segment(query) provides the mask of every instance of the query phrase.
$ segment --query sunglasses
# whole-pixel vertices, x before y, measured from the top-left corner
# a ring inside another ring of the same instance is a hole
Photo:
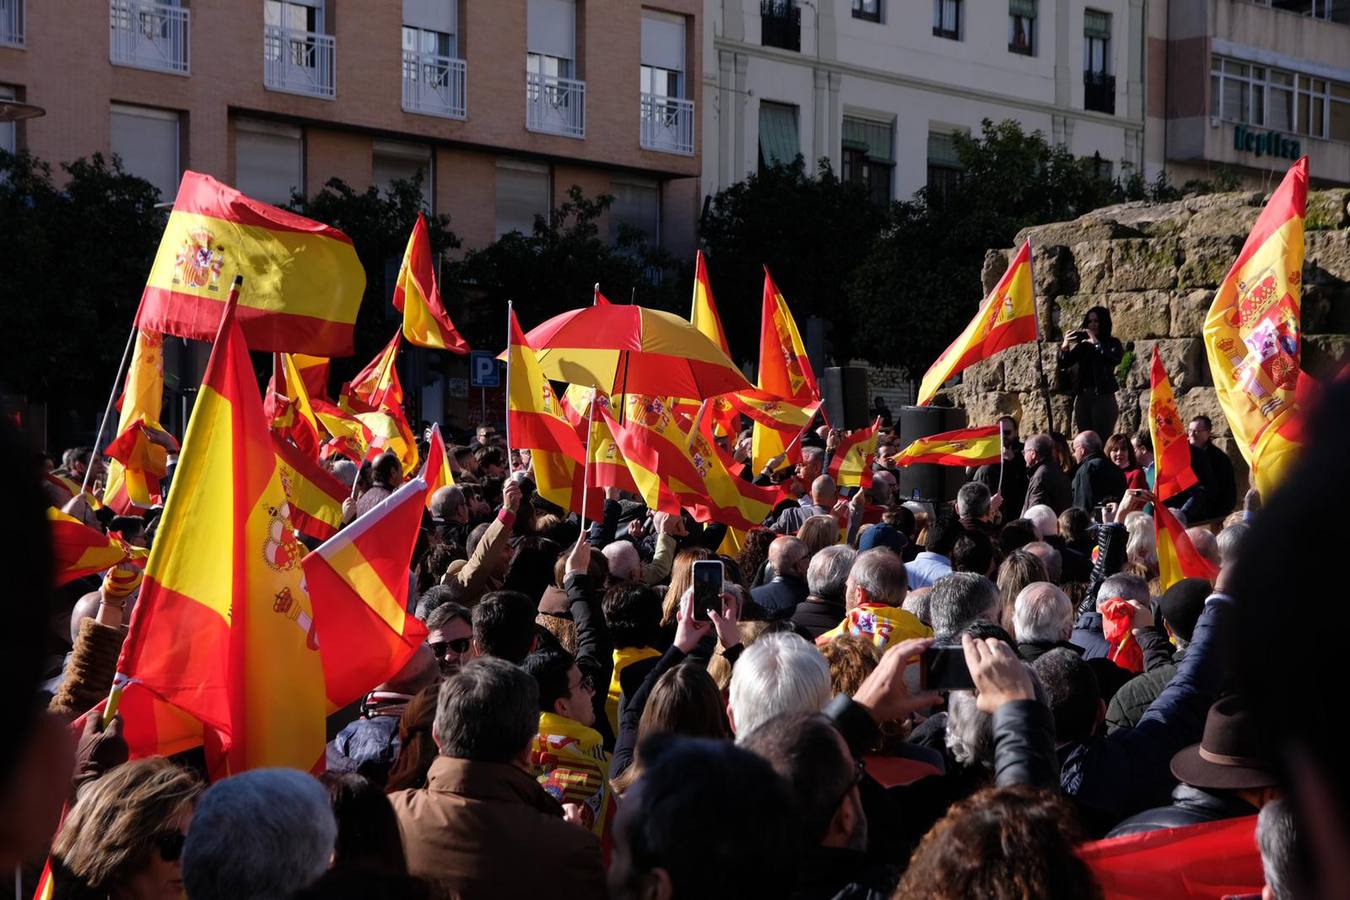
[[[178,861],[181,856],[186,836],[180,831],[174,830],[159,833],[154,836],[152,840],[162,860],[170,863]]]
[[[448,641],[442,641],[431,643],[429,645],[437,659],[443,659],[447,654],[447,649],[461,655],[469,650],[471,637],[466,637]]]

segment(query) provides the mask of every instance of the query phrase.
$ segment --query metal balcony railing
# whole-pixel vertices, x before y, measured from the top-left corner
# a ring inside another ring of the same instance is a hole
[[[1115,104],[1116,88],[1114,76],[1088,70],[1084,72],[1084,110],[1101,112],[1111,115],[1115,114]]]
[[[761,0],[761,45],[800,52],[801,40],[801,8],[791,0]]]
[[[466,118],[466,61],[428,52],[405,51],[403,55],[402,88],[402,108],[409,112],[459,119]]]
[[[335,98],[335,40],[333,36],[270,25],[264,25],[264,85],[267,89],[331,99]]]
[[[642,148],[680,154],[692,155],[694,151],[694,105],[692,101],[661,95],[641,93],[640,141]]]
[[[25,43],[25,29],[24,0],[0,0],[0,46],[23,47]]]
[[[190,13],[188,9],[145,0],[110,0],[110,59],[113,64],[184,74],[190,73]]]
[[[585,137],[585,81],[527,72],[526,125],[528,130],[581,138]]]

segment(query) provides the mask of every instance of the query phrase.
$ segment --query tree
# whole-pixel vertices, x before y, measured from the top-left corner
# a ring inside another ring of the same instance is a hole
[[[88,436],[106,401],[158,243],[166,215],[154,207],[160,198],[157,189],[144,180],[125,173],[116,157],[110,161],[99,155],[63,164],[64,186],[53,183],[51,166],[27,154],[13,155],[0,150],[0,262],[0,309],[4,310],[3,329],[8,339],[0,361],[0,385],[33,401],[45,402],[52,413],[48,426],[54,447]]]
[[[776,163],[714,195],[700,228],[706,248],[712,287],[733,354],[740,361],[758,357],[763,267],[767,265],[802,330],[809,316],[818,316],[830,322],[832,356],[846,361],[854,351],[858,329],[845,300],[845,286],[850,275],[862,262],[889,218],[885,209],[870,203],[866,186],[840,181],[824,158],[812,177],[800,155],[790,164]]]

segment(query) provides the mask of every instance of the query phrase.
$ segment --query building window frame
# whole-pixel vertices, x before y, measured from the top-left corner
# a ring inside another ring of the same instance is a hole
[[[1272,0],[1251,0],[1256,4],[1278,11],[1340,24],[1350,25],[1350,4],[1342,0],[1291,0],[1276,2]]]
[[[761,46],[772,47],[795,52],[801,52],[801,7],[793,0],[761,0],[760,6],[761,26]]]
[[[1089,8],[1084,10],[1083,44],[1084,48],[1084,110],[1115,115],[1115,78],[1112,74],[1112,35],[1114,19],[1111,13]]]
[[[1216,120],[1285,132],[1296,135],[1341,143],[1350,143],[1350,83],[1336,81],[1319,76],[1214,54],[1211,58],[1210,77],[1210,116]]]
[[[926,195],[928,206],[939,206],[945,203],[949,192],[960,184],[964,177],[964,168],[956,154],[953,138],[957,129],[930,127],[928,137]]]
[[[934,0],[933,7],[934,12],[932,34],[936,37],[958,41],[963,40],[963,0]]]
[[[882,207],[888,206],[892,200],[894,167],[894,120],[881,120],[863,115],[847,115],[843,117],[841,145],[841,180],[862,185],[867,190],[871,202]]]
[[[882,23],[882,0],[852,0],[851,7],[852,18],[877,23]]]
[[[1008,49],[1010,53],[1032,57],[1036,56],[1036,29],[1038,17],[1038,8],[1036,0],[1009,0],[1009,28]]]
[[[801,153],[800,107],[794,104],[765,100],[760,100],[758,116],[759,131],[758,144],[758,171],[762,174],[775,163],[791,165]],[[783,154],[774,152],[774,147],[786,148],[789,143],[795,146],[795,150],[790,154],[790,158],[783,158]],[[768,119],[772,128],[768,130],[769,144],[765,142],[766,132],[766,112],[770,113]],[[787,140],[790,132],[791,140]]]

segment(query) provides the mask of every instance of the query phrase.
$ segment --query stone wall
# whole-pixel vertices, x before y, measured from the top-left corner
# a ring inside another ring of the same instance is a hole
[[[1140,427],[1148,403],[1149,365],[1153,348],[1157,345],[1171,378],[1183,419],[1202,413],[1211,416],[1217,441],[1232,457],[1241,483],[1247,469],[1235,447],[1230,446],[1228,426],[1216,399],[1201,337],[1203,322],[1217,286],[1232,265],[1266,198],[1259,191],[1193,197],[1169,204],[1128,203],[1097,210],[1077,220],[1029,228],[1015,236],[1015,247],[1032,240],[1035,289],[1044,343],[1021,345],[966,370],[961,384],[944,391],[951,404],[965,408],[970,423],[988,423],[1004,412],[1019,418],[1023,436],[1047,428],[1047,412],[1035,363],[1038,350],[1052,389],[1057,348],[1065,332],[1079,326],[1087,308],[1101,304],[1111,311],[1114,333],[1134,356],[1116,399],[1121,411],[1116,430],[1128,433]],[[1303,306],[1303,368],[1314,376],[1327,377],[1350,357],[1350,190],[1311,191],[1306,224]],[[990,250],[986,255],[983,278],[986,295],[1006,270],[1013,250]],[[1051,391],[1054,428],[1069,433],[1071,396]]]

